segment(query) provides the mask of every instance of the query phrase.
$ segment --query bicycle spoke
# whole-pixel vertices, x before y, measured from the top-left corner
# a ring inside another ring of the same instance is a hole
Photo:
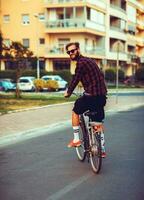
[[[102,161],[101,154],[101,141],[99,135],[96,134],[92,136],[91,141],[91,147],[90,156],[90,160],[92,168],[95,173],[99,173],[99,172],[101,168]]]
[[[80,135],[81,145],[78,147],[76,147],[76,151],[78,158],[80,161],[84,161],[86,156],[84,145],[83,132],[82,128],[81,127],[80,125],[79,137]]]

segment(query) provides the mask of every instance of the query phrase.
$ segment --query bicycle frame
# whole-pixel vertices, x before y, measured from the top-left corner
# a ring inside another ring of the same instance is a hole
[[[102,164],[101,149],[101,139],[102,125],[94,124],[93,123],[91,120],[90,116],[94,114],[95,114],[95,112],[91,112],[88,110],[79,116],[80,118],[81,139],[81,145],[78,147],[76,147],[76,152],[79,160],[83,162],[87,156],[88,160],[89,163],[89,159],[92,167],[94,173],[99,173]],[[77,94],[73,93],[74,95],[78,96]],[[94,129],[96,125],[96,130],[94,130]]]

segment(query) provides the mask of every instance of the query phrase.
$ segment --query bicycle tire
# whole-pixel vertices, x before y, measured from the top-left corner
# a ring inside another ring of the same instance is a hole
[[[81,141],[81,145],[78,147],[76,147],[76,152],[79,160],[83,162],[85,160],[86,156],[86,148],[87,144],[86,137],[87,135],[85,123],[83,116],[80,116],[80,123],[79,136]]]
[[[91,140],[90,158],[90,161],[93,172],[98,174],[100,171],[102,164],[102,158],[101,154],[102,156],[101,145],[101,137],[100,133],[97,133],[92,135],[92,134],[91,132],[89,140]]]

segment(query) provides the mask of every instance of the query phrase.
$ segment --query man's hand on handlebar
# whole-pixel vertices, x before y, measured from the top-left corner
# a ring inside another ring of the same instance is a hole
[[[66,98],[70,97],[70,94],[67,93],[67,91],[65,91],[64,96]]]

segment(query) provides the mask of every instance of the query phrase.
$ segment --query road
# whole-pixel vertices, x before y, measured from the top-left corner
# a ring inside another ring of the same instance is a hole
[[[95,175],[91,170],[90,164],[86,162],[82,163],[78,161],[74,149],[68,149],[66,146],[72,136],[70,127],[66,125],[65,127],[57,128],[53,130],[45,130],[47,134],[21,142],[1,148],[0,151],[0,199],[3,200],[90,200],[144,200],[144,192],[143,188],[144,182],[144,161],[143,157],[144,147],[144,107],[133,110],[120,112],[112,115],[108,115],[105,122],[105,133],[107,152],[108,156],[103,161],[103,165],[101,173],[99,175]]]

